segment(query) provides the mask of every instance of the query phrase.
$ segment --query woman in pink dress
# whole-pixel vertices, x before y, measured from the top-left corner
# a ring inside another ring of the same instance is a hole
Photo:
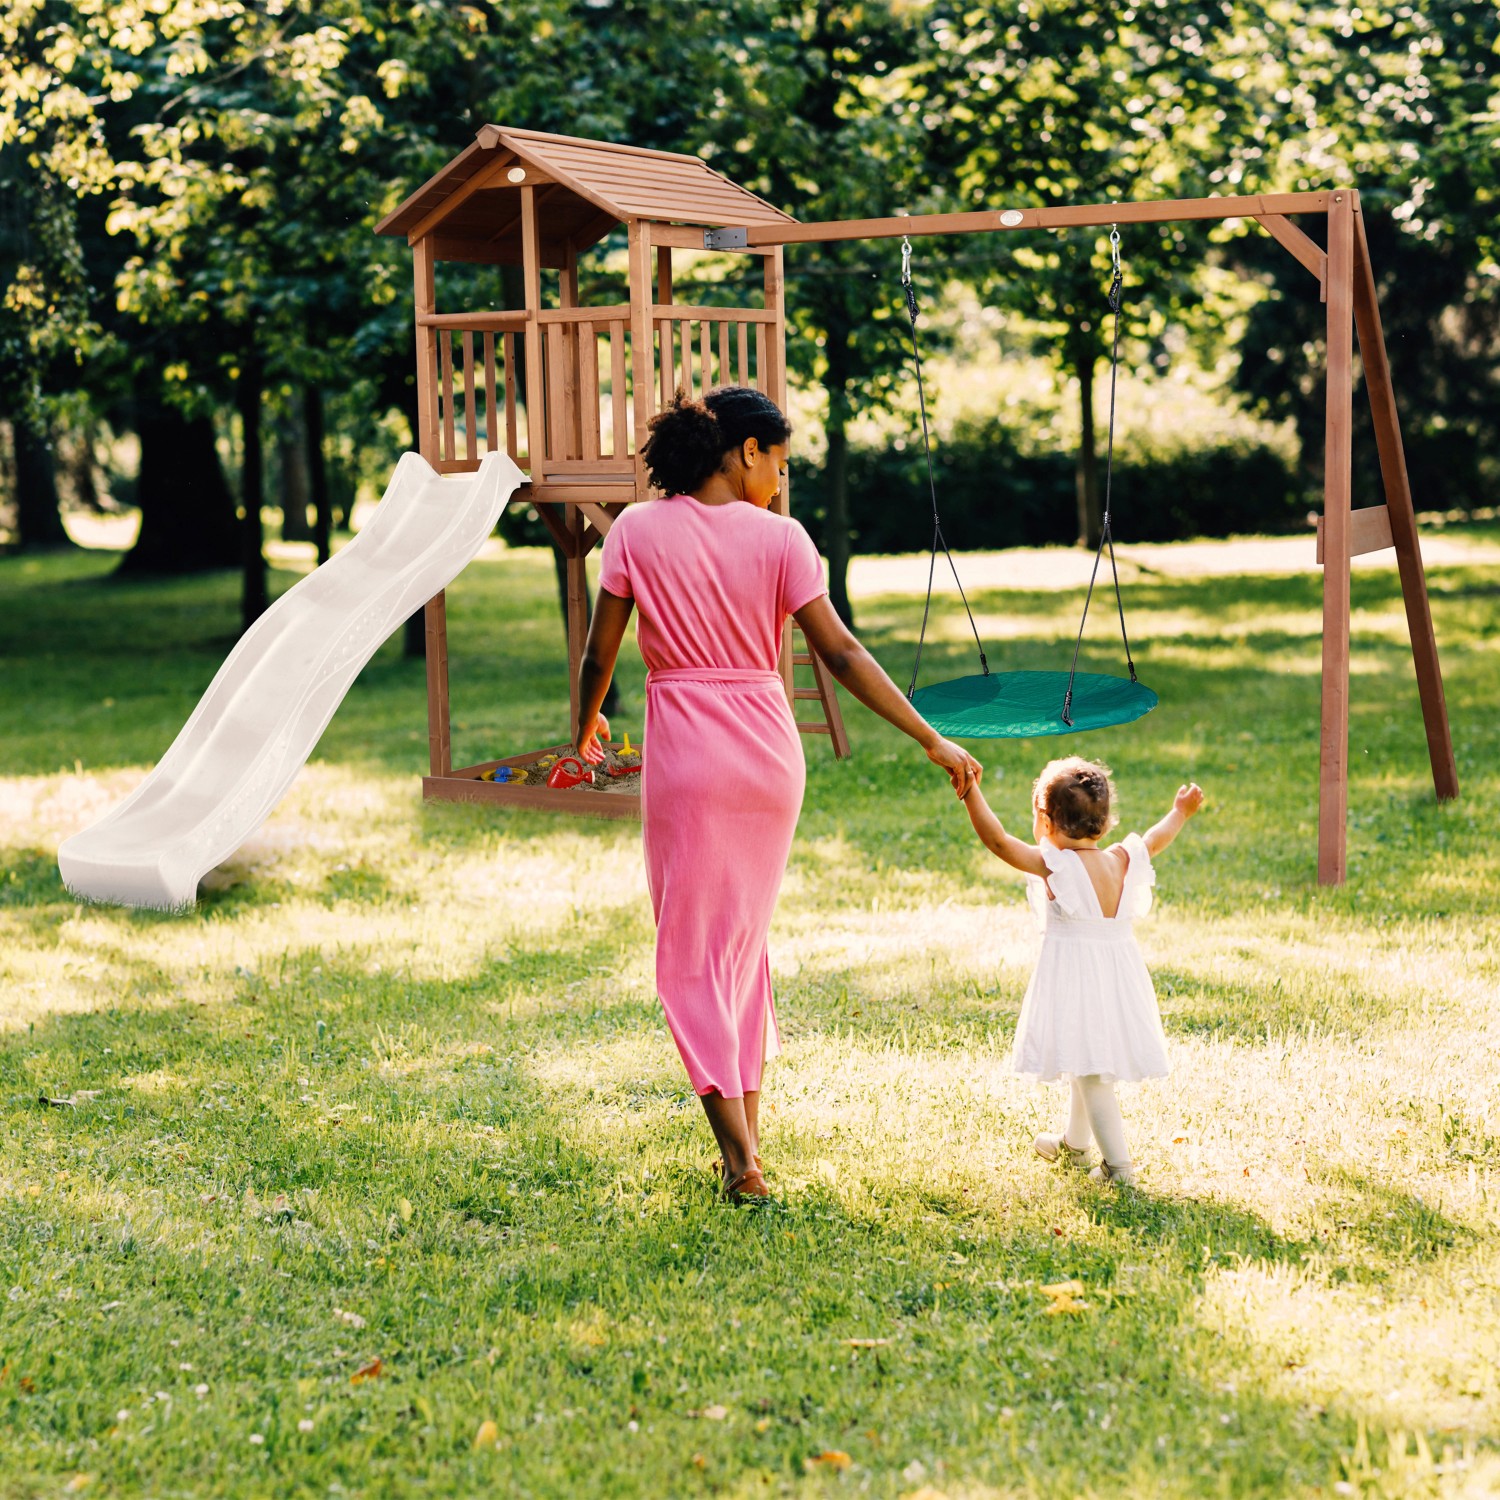
[[[964,796],[981,769],[966,752],[937,734],[836,616],[827,597],[822,563],[801,524],[770,511],[788,455],[790,427],[777,405],[753,389],[726,386],[695,402],[680,395],[654,419],[643,452],[652,485],[669,498],[629,507],[614,523],[604,543],[599,591],[581,671],[576,750],[588,762],[603,759],[597,736],[610,734],[600,709],[633,608],[639,608],[638,644],[648,668],[642,796],[645,862],[657,926],[656,981],[665,1016],[721,1149],[724,1192],[734,1201],[768,1195],[758,1156],[758,1109],[764,1061],[780,1051],[766,941],[803,797],[805,769],[802,746],[777,669],[784,622],[791,614],[838,681],[854,696],[916,740]]]

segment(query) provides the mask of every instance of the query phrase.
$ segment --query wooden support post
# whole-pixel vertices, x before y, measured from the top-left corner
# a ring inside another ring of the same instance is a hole
[[[580,707],[579,677],[588,628],[588,615],[586,561],[587,550],[584,544],[585,519],[576,507],[570,505],[567,509],[567,523],[572,544],[566,563],[567,597],[567,637],[570,704],[570,726],[576,726]]]
[[[631,312],[631,354],[633,401],[634,441],[631,450],[635,459],[637,497],[644,500],[649,492],[644,462],[640,455],[640,449],[647,435],[647,424],[651,415],[651,392],[653,371],[651,307],[652,297],[649,226],[645,221],[635,220],[628,225],[628,269]]]
[[[565,378],[568,411],[564,426],[571,453],[578,458],[598,458],[597,453],[586,453],[584,442],[585,426],[581,401],[583,391],[581,325],[568,323],[563,329],[567,353],[567,367]],[[577,249],[571,242],[567,248],[560,279],[560,305],[565,308],[578,308]]]
[[[528,319],[525,334],[527,441],[528,458],[533,478],[550,454],[547,426],[547,395],[544,371],[544,328],[536,316],[541,310],[541,282],[540,249],[535,204],[535,189],[528,185],[521,188],[521,207],[524,304]]]
[[[764,308],[774,314],[775,321],[766,331],[764,368],[758,371],[760,389],[785,412],[786,408],[785,365],[784,253],[779,246],[763,258]],[[779,661],[779,669],[790,704],[795,704],[794,666],[791,622],[787,622],[783,629]],[[789,476],[783,479],[773,508],[781,515],[789,515]]]
[[[1352,372],[1355,203],[1352,191],[1334,193],[1328,210],[1326,418],[1323,533],[1324,559],[1318,858],[1319,884],[1341,884],[1346,877],[1350,636],[1350,523],[1352,479]]]
[[[1396,552],[1435,788],[1440,801],[1458,797],[1456,766],[1410,485],[1362,213],[1355,216],[1354,259],[1354,315],[1379,456],[1391,542]]]
[[[422,324],[422,317],[436,312],[434,255],[431,236],[424,236],[413,245],[414,271],[414,299],[416,320],[418,431],[414,436],[421,456],[434,467],[440,458],[438,394],[438,330]],[[424,633],[428,707],[430,775],[446,775],[451,767],[451,729],[449,703],[445,594],[440,592],[424,607]]]

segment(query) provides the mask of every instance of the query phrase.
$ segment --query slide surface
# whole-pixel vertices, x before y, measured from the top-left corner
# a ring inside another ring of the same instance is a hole
[[[61,844],[57,860],[66,887],[83,898],[129,906],[180,909],[195,902],[198,882],[261,825],[290,786],[361,669],[382,643],[477,555],[524,475],[505,453],[489,454],[475,474],[442,477],[416,453],[401,457],[380,504],[360,532],[326,563],[278,598],[234,647],[174,742],[146,779],[105,817]]]

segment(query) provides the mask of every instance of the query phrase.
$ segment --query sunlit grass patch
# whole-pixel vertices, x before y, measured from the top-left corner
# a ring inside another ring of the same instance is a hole
[[[1163,1000],[1173,1077],[1121,1092],[1143,1191],[1111,1195],[1032,1156],[1030,1136],[1058,1123],[1062,1089],[1015,1079],[1006,1058],[1038,938],[1018,880],[979,849],[942,779],[897,736],[847,704],[856,758],[842,765],[810,745],[808,797],[772,936],[785,1053],[767,1074],[764,1151],[780,1197],[768,1211],[730,1212],[715,1197],[712,1144],[653,995],[650,911],[634,827],[419,804],[425,699],[420,668],[382,648],[284,803],[182,918],[77,905],[56,879],[55,845],[137,784],[210,677],[235,623],[232,579],[139,587],[131,645],[100,631],[123,597],[69,560],[67,599],[0,564],[0,630],[18,609],[28,622],[1,685],[0,848],[0,1491],[57,1494],[78,1473],[116,1494],[876,1494],[881,1496],[1489,1494],[1500,1478],[1496,1280],[1500,956],[1489,806],[1497,796],[1493,568],[1432,570],[1464,800],[1433,803],[1394,574],[1357,574],[1348,885],[1314,885],[1319,599],[1316,576],[1131,577],[1143,672],[1163,703],[1141,723],[1106,737],[980,744],[990,798],[1012,826],[1027,826],[1031,780],[1048,756],[1077,747],[1115,766],[1125,827],[1145,828],[1188,774],[1207,786],[1211,805],[1162,862],[1156,912],[1139,930]],[[501,552],[466,572],[449,595],[458,756],[478,758],[562,738],[567,697],[551,561]],[[1056,665],[1077,623],[1074,591],[979,589],[974,601],[1015,665]],[[921,605],[889,595],[856,600],[867,639],[904,681]],[[933,678],[971,670],[970,646],[948,619],[930,647]],[[1106,618],[1083,654],[1092,669],[1114,665]],[[629,667],[623,723],[639,724],[640,668]]]

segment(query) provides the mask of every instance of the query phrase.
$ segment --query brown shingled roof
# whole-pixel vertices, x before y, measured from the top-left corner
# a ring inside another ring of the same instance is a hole
[[[579,249],[597,242],[620,223],[636,219],[710,226],[785,223],[791,218],[693,156],[505,127],[485,126],[470,145],[375,226],[378,233],[411,235],[415,229],[435,233],[439,258],[512,262],[520,259],[518,186],[506,174],[519,167],[538,186],[544,264],[558,264],[568,241]]]

